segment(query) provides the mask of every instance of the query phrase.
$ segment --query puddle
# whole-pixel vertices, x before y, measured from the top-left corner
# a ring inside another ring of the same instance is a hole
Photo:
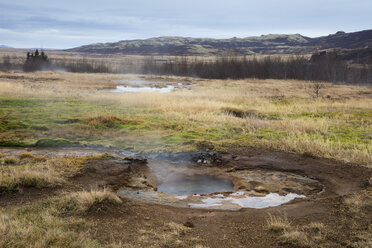
[[[233,193],[226,197],[219,195],[214,195],[213,197],[209,197],[201,200],[202,203],[189,203],[188,206],[195,208],[209,208],[214,207],[223,206],[223,204],[230,204],[237,205],[243,208],[254,208],[258,209],[277,206],[281,205],[290,201],[296,198],[305,198],[305,196],[292,193],[282,196],[276,193],[270,193],[264,196],[253,196],[235,197],[237,196],[241,196],[245,195],[244,192],[236,192],[240,194]]]
[[[232,192],[234,188],[233,182],[227,180],[212,176],[208,175],[183,175],[179,174],[178,176],[174,176],[172,181],[167,181],[159,185],[158,186],[158,192],[161,192],[169,194],[208,194],[216,192]]]
[[[118,93],[129,93],[148,92],[155,92],[168,93],[175,89],[175,87],[171,85],[168,85],[164,87],[157,87],[145,86],[141,87],[129,86],[118,85],[115,89],[104,90],[105,92]]]

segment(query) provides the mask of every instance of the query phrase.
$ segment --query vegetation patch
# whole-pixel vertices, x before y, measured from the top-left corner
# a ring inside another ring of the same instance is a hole
[[[0,194],[3,193],[13,191],[17,191],[22,188],[27,187],[43,188],[51,186],[56,186],[62,184],[64,181],[55,171],[46,167],[28,167],[23,169],[15,168],[3,168],[0,172]]]
[[[136,120],[132,120],[120,118],[114,115],[101,115],[99,116],[93,117],[88,119],[88,125],[89,125],[95,128],[117,128],[121,127],[125,125],[137,124],[141,121]]]
[[[100,243],[92,238],[86,230],[91,226],[90,222],[75,215],[74,209],[70,208],[68,201],[73,201],[80,210],[79,195],[67,195],[67,196],[29,205],[22,207],[4,211],[0,215],[0,247],[7,247],[11,248],[22,247],[61,247],[84,248],[95,248],[104,247]],[[81,207],[86,208],[90,204],[94,204],[97,199],[106,199],[108,193],[99,194],[97,191],[98,196],[92,196],[93,202],[84,203]],[[69,213],[70,217],[66,218],[60,213]]]
[[[35,144],[36,147],[65,147],[78,146],[79,144],[79,142],[73,142],[69,140],[62,138],[50,139],[52,138],[41,138],[43,139],[39,139]]]
[[[293,230],[291,231],[287,231],[283,233],[280,237],[280,244],[285,245],[291,247],[312,247],[313,243],[309,240],[307,236],[304,232],[297,230]]]
[[[267,221],[267,226],[269,230],[277,233],[281,233],[290,229],[291,227],[290,223],[287,218],[288,217],[283,217],[271,215],[269,215],[269,216],[266,221]]]
[[[254,110],[246,110],[239,108],[231,107],[227,107],[222,109],[222,112],[229,115],[240,118],[252,117],[256,117],[258,116],[258,112]]]

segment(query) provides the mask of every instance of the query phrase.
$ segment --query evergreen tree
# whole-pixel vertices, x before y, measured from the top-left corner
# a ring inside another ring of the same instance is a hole
[[[40,53],[37,48],[34,53],[27,52],[27,58],[23,66],[23,70],[27,72],[35,71],[49,68],[50,67],[50,63],[47,56],[44,51],[40,51],[42,52]]]

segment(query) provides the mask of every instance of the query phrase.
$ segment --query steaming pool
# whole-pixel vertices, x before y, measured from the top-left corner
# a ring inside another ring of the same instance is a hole
[[[168,85],[164,87],[158,87],[144,86],[140,87],[119,85],[114,89],[105,90],[105,92],[118,93],[128,93],[147,92],[155,92],[168,93],[175,89],[175,87],[171,85]]]
[[[117,81],[124,84],[120,85],[117,85],[116,88],[103,90],[104,92],[117,93],[128,93],[149,92],[153,92],[168,93],[178,88],[189,88],[190,85],[185,84],[180,82],[171,84],[161,81],[154,81],[134,79],[125,79]]]
[[[183,176],[179,176],[178,180],[167,181],[159,185],[157,189],[158,192],[162,192],[168,194],[174,194],[178,195],[189,194],[210,194],[216,192],[229,192],[233,191],[234,187],[233,183],[230,181],[203,174],[205,175],[195,175],[191,177]]]
[[[132,179],[130,186],[123,187],[116,193],[121,196],[144,202],[186,208],[194,208],[224,210],[238,210],[242,208],[254,208],[259,209],[278,206],[296,199],[304,198],[313,193],[319,189],[319,185],[317,181],[293,173],[255,169],[236,171],[232,171],[215,168],[207,168],[190,163],[178,162],[172,162],[164,160],[149,159],[147,165],[141,168],[141,172],[132,172],[137,176]]]

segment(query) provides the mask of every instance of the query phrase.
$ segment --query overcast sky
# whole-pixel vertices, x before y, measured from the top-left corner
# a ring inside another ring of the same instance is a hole
[[[348,32],[363,30],[372,28],[372,0],[225,0],[79,0],[32,0],[0,0],[0,44],[23,48],[35,47],[44,48],[69,48],[97,42],[111,42],[129,39],[139,39],[162,36],[179,36],[220,38],[245,37],[273,33],[299,33],[303,35],[313,37],[325,35],[341,30]]]

